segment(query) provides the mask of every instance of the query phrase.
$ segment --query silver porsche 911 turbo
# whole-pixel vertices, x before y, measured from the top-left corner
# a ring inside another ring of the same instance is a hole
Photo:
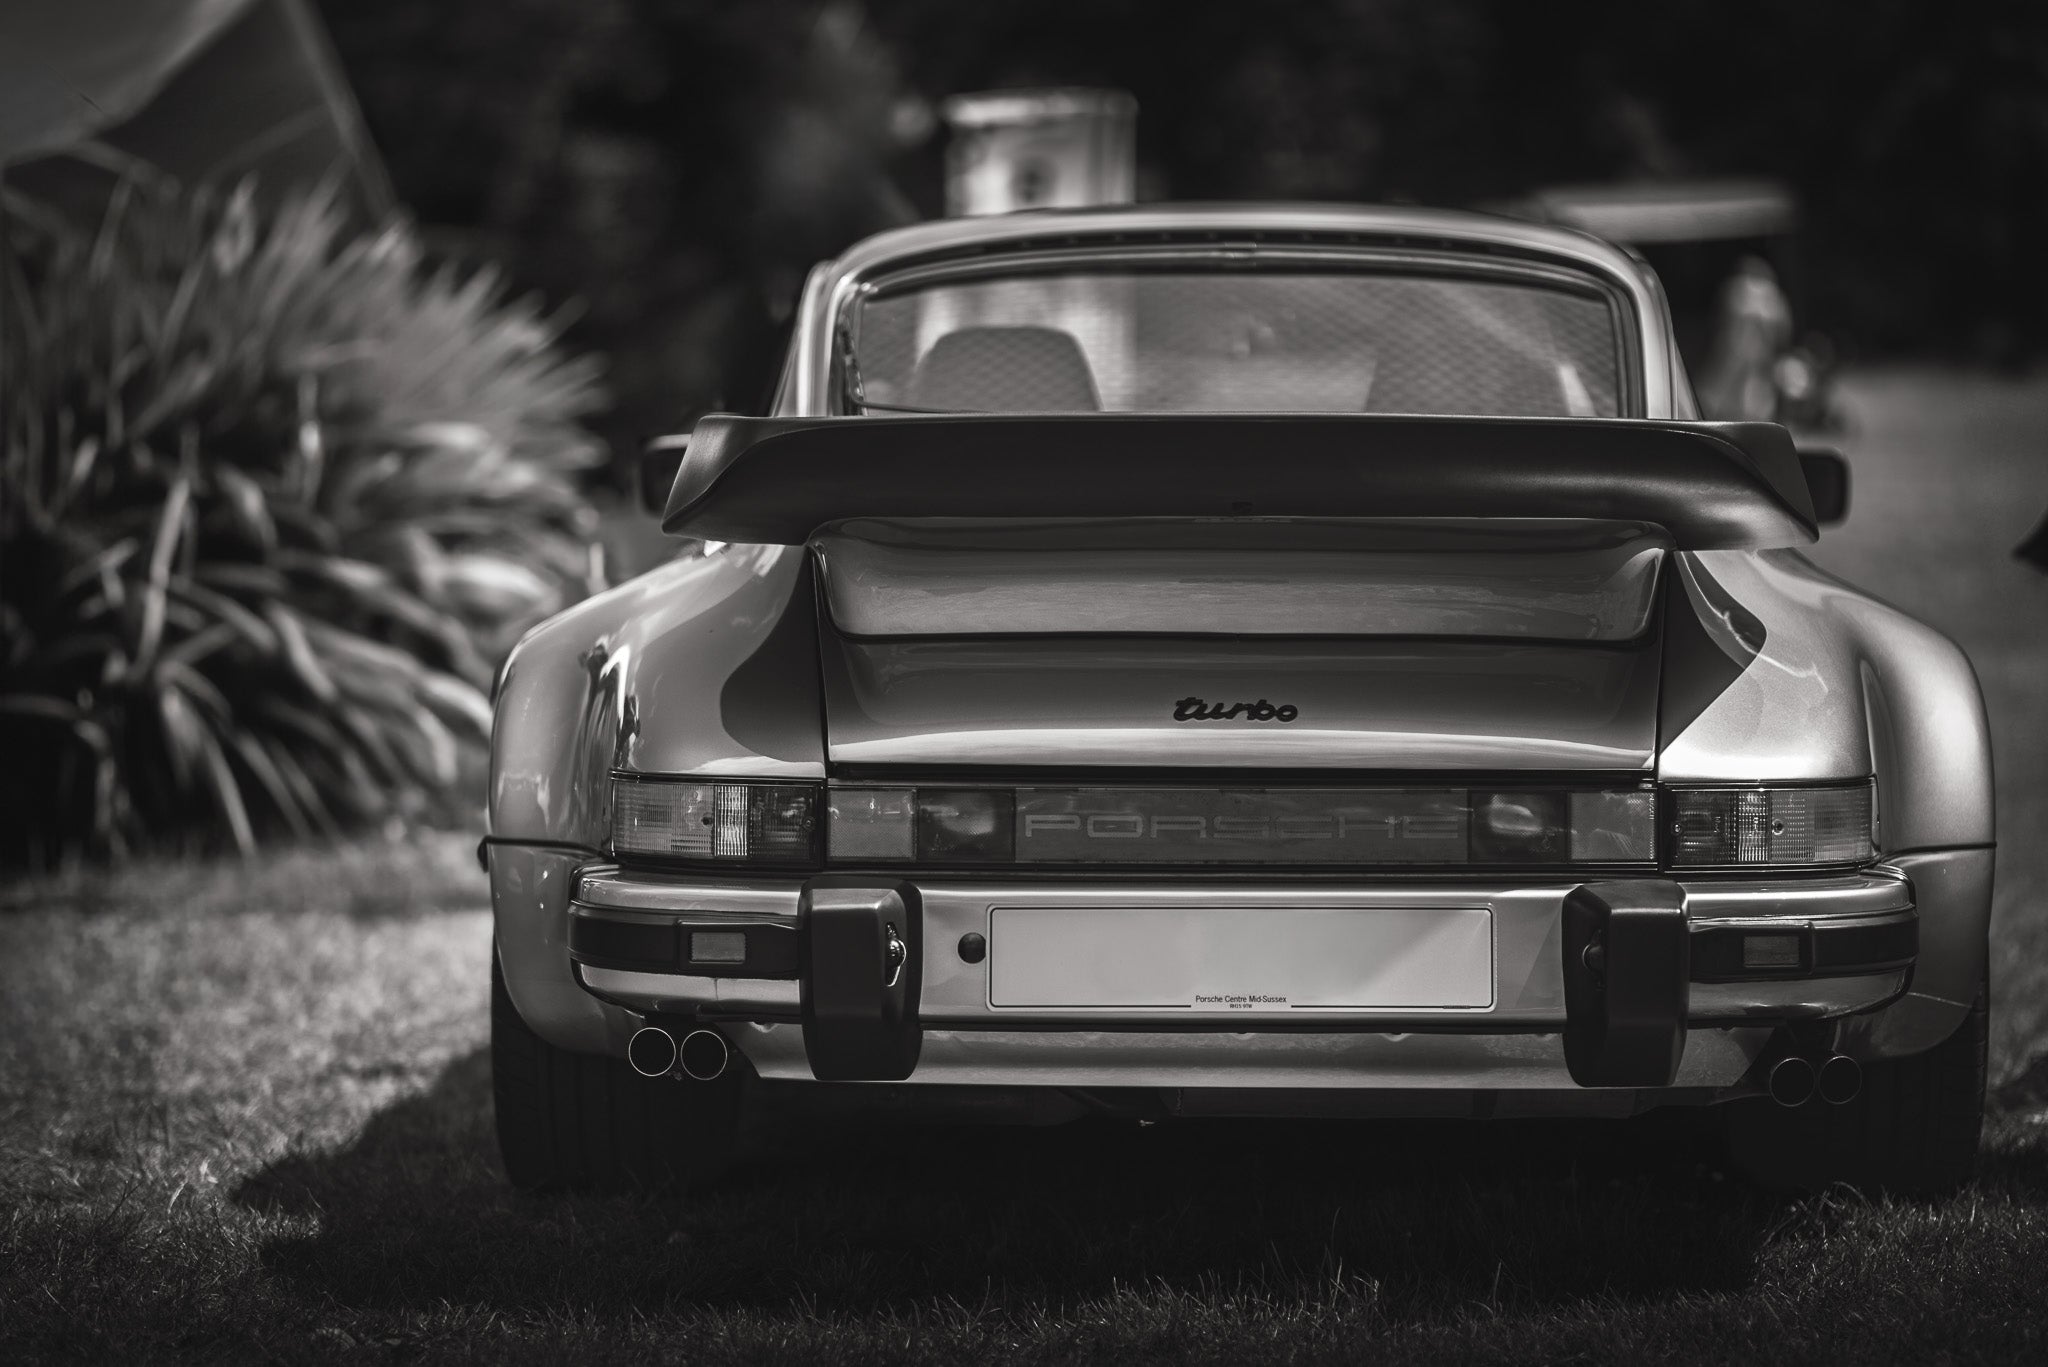
[[[542,624],[513,653],[497,693],[487,858],[495,907],[493,1054],[498,1135],[518,1185],[703,1179],[795,1117],[865,1109],[1041,1122],[1074,1116],[1620,1117],[1676,1105],[1723,1125],[1733,1164],[1763,1183],[1943,1190],[1969,1176],[1982,1114],[1993,827],[1986,720],[1968,661],[1939,633],[1820,571],[1799,552],[1846,504],[1840,457],[1798,452],[1779,426],[1700,422],[1654,274],[1629,254],[1578,232],[1467,214],[1326,206],[1145,207],[933,222],[873,237],[810,274],[771,414],[705,417],[660,465],[664,529],[690,541],[678,559]]]

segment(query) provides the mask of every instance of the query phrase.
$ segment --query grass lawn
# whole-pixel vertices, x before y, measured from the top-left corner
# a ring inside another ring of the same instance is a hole
[[[1819,558],[1949,628],[1977,659],[2000,748],[2002,820],[1992,1117],[1981,1181],[1948,1203],[1888,1203],[1843,1194],[1786,1203],[1721,1177],[1693,1128],[1656,1116],[1625,1124],[1204,1125],[817,1132],[702,1198],[517,1197],[502,1185],[491,1136],[485,1043],[489,917],[467,839],[447,837],[285,855],[223,868],[164,866],[0,888],[0,1361],[493,1361],[934,1363],[1024,1361],[1993,1361],[2048,1360],[2048,1069],[2040,1065],[2048,976],[2039,780],[2048,770],[2048,703],[2040,698],[2048,582],[2004,557],[2048,503],[2048,389],[1901,373],[1854,386],[1857,515]]]

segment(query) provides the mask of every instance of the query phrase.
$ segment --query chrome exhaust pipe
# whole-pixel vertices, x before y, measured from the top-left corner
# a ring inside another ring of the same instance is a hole
[[[1782,1058],[1770,1068],[1767,1077],[1767,1088],[1772,1099],[1783,1107],[1797,1107],[1808,1101],[1814,1093],[1816,1082],[1816,1070],[1807,1059],[1795,1055]]]
[[[666,1077],[673,1073],[677,1064],[679,1052],[676,1040],[666,1029],[649,1025],[638,1030],[630,1037],[627,1053],[629,1064],[640,1075],[650,1078]]]
[[[728,1064],[730,1051],[727,1043],[721,1034],[714,1030],[700,1029],[692,1032],[682,1041],[679,1053],[681,1071],[691,1079],[702,1082],[709,1082],[721,1076]]]
[[[1855,1059],[1845,1055],[1837,1054],[1827,1059],[1818,1069],[1818,1092],[1822,1100],[1831,1105],[1842,1105],[1853,1101],[1860,1091],[1862,1083],[1862,1069]]]

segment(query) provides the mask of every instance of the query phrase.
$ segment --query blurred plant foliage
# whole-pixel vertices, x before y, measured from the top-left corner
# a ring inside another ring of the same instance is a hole
[[[488,730],[492,670],[526,626],[599,586],[591,513],[575,475],[599,457],[580,421],[601,403],[592,363],[566,357],[531,303],[508,303],[496,275],[431,269],[404,227],[355,236],[330,194],[297,194],[263,217],[247,187],[218,197],[127,183],[94,230],[81,230],[17,197],[8,202],[4,357],[4,464],[0,464],[0,750],[8,759],[0,806],[0,863],[122,856],[138,849],[239,847],[427,813],[442,801]]]

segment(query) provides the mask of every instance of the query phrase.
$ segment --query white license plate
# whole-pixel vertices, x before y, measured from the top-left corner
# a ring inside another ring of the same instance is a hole
[[[989,959],[992,1007],[1177,1009],[1199,1012],[1250,1012],[1301,1009],[1472,1010],[1492,1007],[1494,994],[1492,914],[1486,907],[1423,908],[1123,907],[999,907],[992,910]]]

